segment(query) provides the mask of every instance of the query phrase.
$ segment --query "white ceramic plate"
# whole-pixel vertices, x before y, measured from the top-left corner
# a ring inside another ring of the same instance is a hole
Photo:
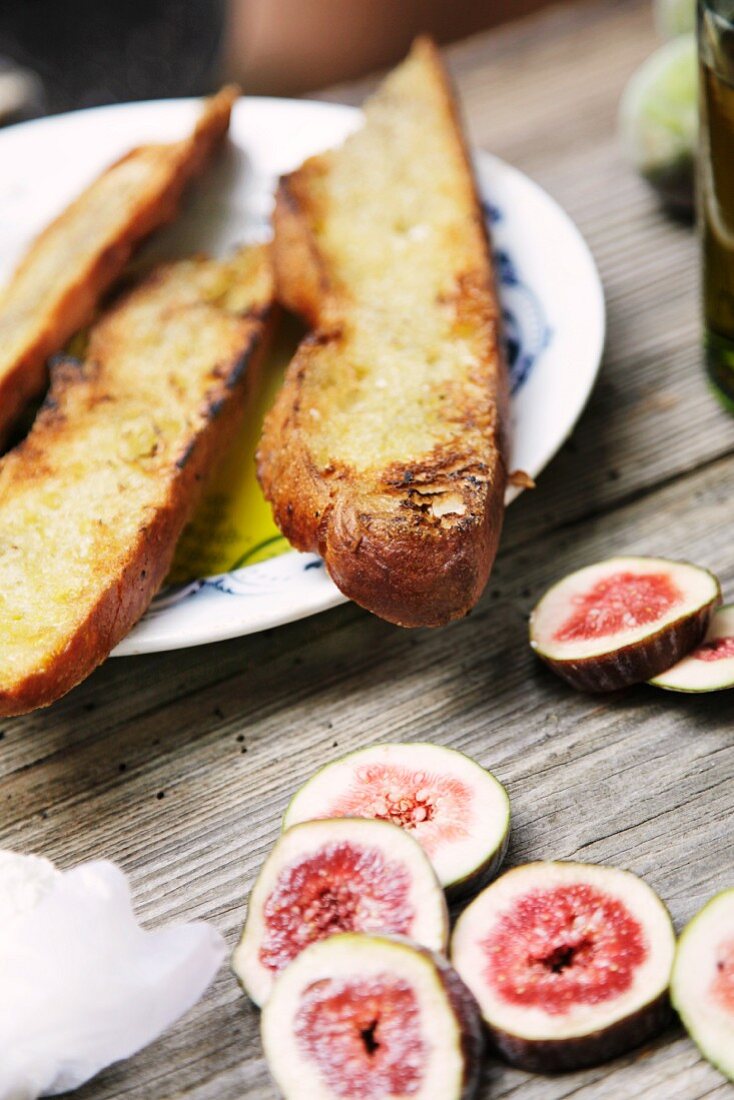
[[[569,435],[588,398],[601,362],[605,322],[602,287],[588,248],[568,216],[531,180],[493,156],[477,151],[474,161],[497,256],[512,376],[513,468],[537,476]],[[195,101],[179,100],[100,108],[20,125],[0,132],[0,282],[7,278],[29,241],[104,167],[133,146],[144,142],[176,140],[190,127],[200,106]],[[239,100],[232,119],[232,147],[200,189],[183,218],[157,237],[150,251],[165,256],[202,250],[221,255],[243,240],[267,233],[275,179],[308,156],[338,143],[360,122],[360,112],[352,108],[316,102],[250,98]],[[118,655],[137,654],[196,645],[266,629],[328,609],[345,600],[327,576],[318,557],[289,552],[275,558],[160,592],[146,616],[114,652]]]

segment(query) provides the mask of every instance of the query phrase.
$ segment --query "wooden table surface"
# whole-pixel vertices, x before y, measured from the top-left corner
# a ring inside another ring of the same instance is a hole
[[[150,925],[178,918],[208,918],[235,944],[253,878],[275,837],[290,792],[327,759],[381,739],[430,739],[465,750],[495,771],[511,792],[514,818],[509,865],[543,857],[606,861],[641,874],[665,899],[679,928],[714,891],[734,883],[734,695],[685,698],[641,687],[608,699],[577,695],[535,662],[526,643],[526,614],[549,583],[576,567],[622,550],[692,559],[714,569],[734,598],[731,485],[734,481],[734,424],[708,393],[701,369],[697,313],[697,248],[690,229],[666,220],[620,156],[615,133],[616,104],[627,77],[656,44],[648,2],[595,0],[557,9],[448,50],[474,141],[528,172],[571,213],[593,248],[605,284],[609,321],[607,352],[597,389],[574,436],[539,480],[509,511],[501,551],[487,592],[472,617],[443,630],[405,632],[350,606],[275,631],[191,651],[111,661],[53,709],[7,722],[0,733],[1,844],[46,854],[63,865],[98,856],[116,859],[131,876],[138,910]],[[236,1100],[273,1098],[258,1035],[258,1019],[225,967],[208,996],[179,1026],[136,1058],[103,1074],[78,1094],[80,1100]],[[524,1075],[488,1059],[481,1096],[538,1100],[640,1097],[663,1100],[723,1097],[731,1090],[675,1026],[645,1049],[603,1067],[552,1079]],[[330,98],[358,101],[367,85],[329,92]]]

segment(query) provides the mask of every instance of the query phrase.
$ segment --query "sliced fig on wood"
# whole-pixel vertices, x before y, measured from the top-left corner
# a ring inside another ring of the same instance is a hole
[[[703,641],[677,664],[650,680],[652,685],[671,691],[696,693],[717,691],[734,688],[734,604],[722,607],[715,613]]]
[[[610,691],[648,680],[672,666],[699,644],[722,597],[718,580],[707,570],[687,563],[648,557],[617,557],[584,568],[559,581],[541,598],[530,617],[530,644],[541,659],[578,690],[594,692]]]
[[[263,866],[251,894],[243,936],[233,956],[233,968],[248,995],[259,1006],[266,1002],[276,976],[310,943],[340,932],[384,932],[405,935],[433,950],[445,950],[448,932],[448,915],[444,895],[428,859],[419,844],[405,831],[387,822],[346,818],[301,823],[283,833]]]
[[[734,1082],[734,889],[729,889],[715,896],[686,926],[678,943],[671,982],[672,1001],[685,1027],[705,1058]]]
[[[481,1021],[475,1000],[448,963],[437,955],[402,938],[357,934],[339,934],[307,947],[278,979],[261,1018],[263,1045],[272,1076],[285,1100],[426,1100],[466,1100],[475,1095],[482,1047]]]
[[[381,744],[354,752],[325,766],[296,793],[285,814],[284,828],[305,820],[346,816],[371,818],[389,821],[410,832],[430,858],[440,883],[453,897],[465,894],[494,878],[505,854],[509,837],[510,807],[506,790],[491,773],[460,752],[427,742]]]
[[[613,868],[567,862],[532,863],[509,871],[482,892],[460,916],[453,935],[451,955],[455,969],[474,994],[497,1049],[512,1064],[533,1072],[552,1073],[592,1065],[617,1055],[645,1041],[665,1024],[670,1015],[668,989],[676,939],[668,913],[656,894],[637,876]]]

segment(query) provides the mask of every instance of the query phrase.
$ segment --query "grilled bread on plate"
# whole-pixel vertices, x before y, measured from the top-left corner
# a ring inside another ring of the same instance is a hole
[[[136,246],[156,228],[175,217],[185,185],[208,164],[227,131],[232,106],[238,90],[228,87],[208,101],[192,134],[177,143],[146,145],[133,150],[97,178],[33,243],[5,289],[0,291],[0,441],[4,440],[28,402],[41,394],[46,383],[46,359],[61,349],[71,335],[90,321],[101,297],[122,272]]]
[[[506,479],[507,382],[500,341],[500,314],[485,228],[455,104],[436,47],[423,38],[365,106],[364,125],[339,148],[313,158],[279,183],[274,217],[276,282],[279,298],[314,326],[290,365],[284,385],[265,424],[258,457],[259,477],[280,529],[298,549],[320,552],[334,581],[348,597],[386,619],[405,626],[438,626],[466,614],[480,597],[488,578],[500,535]]]
[[[141,616],[168,571],[177,539],[195,504],[203,476],[229,441],[242,416],[248,384],[267,330],[272,298],[272,271],[266,248],[255,246],[226,261],[192,260],[159,266],[94,325],[83,361],[64,359],[56,364],[48,397],[28,437],[0,462],[0,715],[17,714],[53,702],[92,671]]]

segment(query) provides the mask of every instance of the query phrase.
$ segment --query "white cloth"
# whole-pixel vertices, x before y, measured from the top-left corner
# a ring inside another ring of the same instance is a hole
[[[110,862],[87,863],[64,873],[37,857],[0,852],[0,1100],[31,1100],[76,1088],[111,1063],[127,1058],[149,1044],[199,1000],[212,981],[225,956],[225,944],[219,933],[206,923],[183,924],[150,932],[141,929],[133,913],[127,878]]]

